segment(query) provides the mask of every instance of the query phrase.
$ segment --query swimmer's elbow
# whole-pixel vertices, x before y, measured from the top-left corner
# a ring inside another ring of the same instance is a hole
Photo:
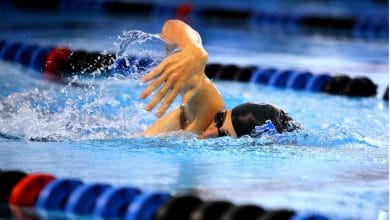
[[[197,32],[188,25],[185,23],[179,20],[167,20],[164,24],[160,33],[160,37],[166,41],[182,48],[189,46],[194,45],[198,47],[202,47],[202,43],[201,38],[198,32]]]
[[[164,28],[169,28],[179,24],[183,25],[185,23],[180,20],[176,19],[170,19],[168,20],[164,23],[163,29]]]
[[[162,29],[165,30],[163,29],[170,30],[175,30],[188,26],[188,25],[183,22],[183,21],[175,19],[170,19],[168,20],[167,20],[164,24]]]
[[[185,23],[179,20],[175,20],[171,19],[172,20],[167,20],[164,24],[161,31],[160,35],[165,39],[169,41],[170,40],[165,38],[167,38],[171,37],[171,34],[178,32],[183,29],[186,25]]]
[[[208,54],[206,50],[202,47],[197,46],[197,49],[195,53],[194,51],[194,55],[196,52],[197,61],[201,63],[206,63],[208,60]]]

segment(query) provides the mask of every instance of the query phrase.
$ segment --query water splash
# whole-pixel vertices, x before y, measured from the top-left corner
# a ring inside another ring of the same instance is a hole
[[[6,134],[12,137],[17,137],[25,139],[44,141],[79,140],[124,138],[132,134],[142,131],[145,124],[144,120],[146,116],[146,112],[142,110],[141,103],[133,103],[137,99],[137,93],[131,94],[123,86],[113,85],[88,90],[77,88],[65,88],[59,89],[58,85],[54,85],[50,88],[37,88],[31,91],[13,93],[12,95],[0,98],[0,133]],[[128,81],[126,85],[132,85]]]
[[[164,41],[160,38],[158,34],[153,34],[147,33],[137,30],[132,30],[130,31],[124,31],[121,36],[120,34],[114,43],[116,51],[116,57],[114,63],[110,68],[112,73],[110,78],[119,79],[128,79],[139,80],[144,75],[151,70],[157,65],[168,55],[164,53],[165,47]]]
[[[133,30],[129,31],[125,31],[119,36],[118,37],[114,44],[116,45],[118,49],[116,53],[117,57],[129,56],[128,55],[127,50],[129,49],[131,45],[138,44],[142,44],[147,41],[150,40],[161,40],[161,39],[158,34],[153,34],[147,33],[137,30]]]
[[[116,47],[114,51],[116,55],[114,64],[111,68],[108,77],[97,77],[103,73],[88,75],[75,75],[68,79],[68,84],[53,84],[37,78],[25,77],[23,69],[13,66],[4,66],[5,71],[0,72],[0,80],[5,86],[0,86],[1,92],[4,96],[0,98],[0,138],[4,139],[15,138],[42,141],[81,140],[126,138],[140,132],[155,120],[153,114],[149,114],[143,110],[143,103],[137,96],[143,89],[137,80],[159,63],[166,55],[166,43],[156,34],[151,34],[135,30],[123,32],[114,43]],[[175,51],[174,46],[169,48]]]

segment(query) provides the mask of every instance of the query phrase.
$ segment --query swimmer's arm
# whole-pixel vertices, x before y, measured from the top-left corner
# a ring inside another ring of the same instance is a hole
[[[152,125],[145,130],[143,134],[147,136],[153,136],[162,133],[164,133],[172,131],[176,131],[181,130],[181,120],[182,112],[183,114],[182,108],[178,108],[173,111],[163,116]]]
[[[189,90],[183,94],[183,101],[187,96],[191,96],[191,98],[187,105],[182,105],[171,112],[163,116],[152,125],[144,131],[144,135],[151,136],[172,131],[176,131],[180,130],[192,132],[196,134],[201,134],[210,124],[213,120],[216,112],[224,110],[224,103],[221,95],[210,80],[206,79],[197,91]]]
[[[189,47],[198,47],[196,48],[200,50],[200,52],[204,53],[203,55],[207,56],[207,54],[203,47],[202,43],[201,38],[198,32],[197,32],[188,25],[183,22],[179,20],[169,20],[167,21],[166,21],[160,33],[160,37],[168,43],[173,45],[182,49]]]
[[[145,109],[149,111],[164,99],[160,108],[156,113],[158,117],[161,117],[177,96],[181,93],[183,102],[181,108],[181,114],[177,114],[177,109],[175,110],[166,117],[162,117],[158,121],[145,131],[146,134],[156,133],[183,129],[187,131],[191,131],[199,134],[205,130],[212,121],[215,113],[224,109],[224,105],[222,97],[212,82],[207,77],[204,72],[205,67],[207,60],[207,53],[202,46],[199,34],[189,26],[180,21],[174,20],[170,20],[165,23],[160,35],[165,40],[180,47],[180,51],[168,57],[156,68],[144,77],[144,82],[152,81],[148,88],[141,94],[141,98],[145,98],[160,87],[161,88],[155,95]],[[181,123],[176,123],[178,118]],[[180,125],[179,129],[176,126]]]
[[[178,20],[169,20],[164,25],[161,31],[160,35],[166,42],[178,46],[181,50],[164,59],[157,67],[143,77],[144,82],[153,82],[141,93],[140,97],[144,99],[150,95],[154,91],[159,90],[145,108],[148,111],[152,110],[157,104],[162,103],[156,114],[159,118],[162,116],[178,95],[198,87],[206,77],[204,71],[208,56],[201,43],[201,41],[198,33],[186,24]],[[185,105],[190,100],[183,100]],[[187,98],[191,98],[190,96],[186,96]]]
[[[183,112],[188,116],[185,117],[189,124],[186,124],[184,130],[192,132],[198,134],[202,134],[207,128],[214,119],[215,114],[219,111],[225,110],[224,103],[221,95],[212,82],[206,77],[200,89],[196,91],[196,93],[188,104],[187,106],[187,110]],[[183,95],[185,95],[192,91],[189,91]]]

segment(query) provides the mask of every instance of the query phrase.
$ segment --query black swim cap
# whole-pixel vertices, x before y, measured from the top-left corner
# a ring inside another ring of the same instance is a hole
[[[261,104],[245,103],[240,105],[233,108],[231,116],[233,126],[236,132],[238,137],[245,135],[251,134],[255,126],[259,126],[265,124],[267,120],[271,120],[274,125],[279,133],[282,133],[288,126],[288,122],[292,120],[284,111],[270,104]]]

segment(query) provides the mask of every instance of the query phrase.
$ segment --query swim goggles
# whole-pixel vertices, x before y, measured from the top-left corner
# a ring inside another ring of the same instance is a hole
[[[266,120],[266,123],[262,125],[258,126],[255,126],[255,127],[252,132],[250,136],[255,137],[259,137],[263,135],[263,134],[272,135],[276,133],[277,133],[276,129],[274,125],[271,120]]]
[[[218,130],[218,137],[226,136],[227,135],[226,132],[220,130],[220,129],[222,126],[224,122],[226,115],[226,111],[221,111],[216,113],[214,119],[214,123]]]

